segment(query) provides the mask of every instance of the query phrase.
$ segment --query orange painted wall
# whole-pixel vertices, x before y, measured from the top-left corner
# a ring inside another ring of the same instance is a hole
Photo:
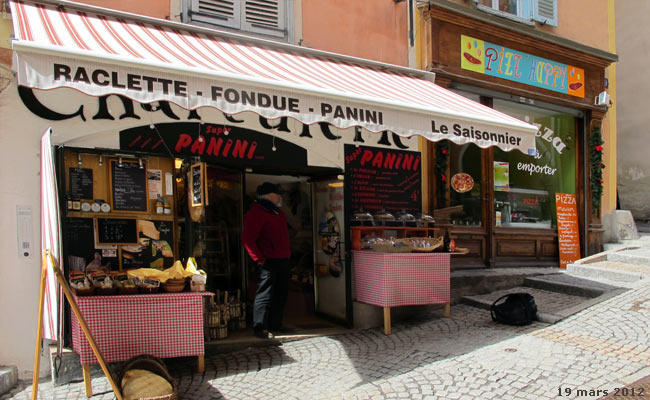
[[[558,0],[558,27],[546,26],[537,23],[535,29],[560,36],[583,44],[603,50],[610,51],[608,44],[608,0]],[[456,3],[470,6],[468,0],[450,0]]]
[[[170,0],[141,0],[137,1],[129,0],[76,0],[77,2],[100,7],[133,13],[146,16],[164,19],[169,19],[170,11]]]
[[[538,29],[543,30],[592,47],[607,51],[612,51],[609,47],[608,6],[608,0],[572,0],[570,1],[558,1],[558,27],[549,27],[537,25]]]
[[[404,66],[408,65],[408,31],[407,2],[396,3],[392,0],[302,0],[302,45],[307,47],[349,55]]]

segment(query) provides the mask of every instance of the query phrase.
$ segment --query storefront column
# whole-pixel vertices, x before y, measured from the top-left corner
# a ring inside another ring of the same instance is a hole
[[[591,185],[592,172],[591,167],[591,156],[590,139],[594,132],[594,128],[601,128],[602,122],[607,111],[605,110],[593,110],[589,113],[584,146],[584,169],[585,183],[583,187],[585,188],[585,197],[587,201],[587,207],[586,211],[588,224],[587,241],[587,255],[591,254],[595,254],[602,251],[603,245],[604,228],[602,221],[601,209],[594,206],[594,200]]]

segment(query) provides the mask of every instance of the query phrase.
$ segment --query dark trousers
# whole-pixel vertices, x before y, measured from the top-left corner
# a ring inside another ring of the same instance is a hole
[[[290,275],[290,264],[288,259],[267,259],[264,265],[258,268],[259,274],[259,285],[255,297],[253,309],[253,324],[255,330],[264,329],[271,330],[281,328],[285,304],[287,300]]]

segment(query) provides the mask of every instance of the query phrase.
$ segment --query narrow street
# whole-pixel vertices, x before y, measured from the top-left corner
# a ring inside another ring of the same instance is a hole
[[[508,327],[492,322],[488,311],[464,305],[452,306],[452,318],[441,318],[441,312],[429,312],[393,326],[393,335],[387,336],[379,329],[363,330],[345,334],[283,342],[281,346],[256,347],[230,353],[206,355],[206,371],[202,375],[193,374],[194,359],[168,360],[167,364],[178,381],[180,397],[184,399],[224,398],[229,399],[372,399],[395,398],[426,399],[547,399],[569,398],[595,399],[624,392],[616,390],[650,375],[650,283],[640,280],[624,293],[592,306],[553,325],[538,322],[526,327]],[[41,399],[62,399],[85,398],[82,382],[55,387],[48,381],[39,386]],[[112,399],[113,395],[105,377],[93,376],[94,399]],[[31,394],[30,382],[21,382],[20,386],[1,398],[27,399]],[[626,393],[639,398],[650,397],[647,387],[628,387]]]

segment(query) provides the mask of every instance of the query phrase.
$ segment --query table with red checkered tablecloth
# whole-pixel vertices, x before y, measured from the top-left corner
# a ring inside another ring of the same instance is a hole
[[[356,250],[352,252],[356,294],[357,301],[368,304],[384,307],[385,331],[390,334],[390,307],[412,305],[446,304],[445,315],[449,315],[450,289],[450,253],[386,253],[370,251]]]
[[[81,296],[75,298],[79,309],[105,361],[109,362],[123,361],[140,354],[148,354],[161,358],[204,355],[203,306],[203,297],[213,295],[208,292],[184,292],[182,293],[171,293],[105,296]],[[74,351],[80,355],[82,365],[98,363],[77,319],[73,312],[72,317],[72,335]]]

